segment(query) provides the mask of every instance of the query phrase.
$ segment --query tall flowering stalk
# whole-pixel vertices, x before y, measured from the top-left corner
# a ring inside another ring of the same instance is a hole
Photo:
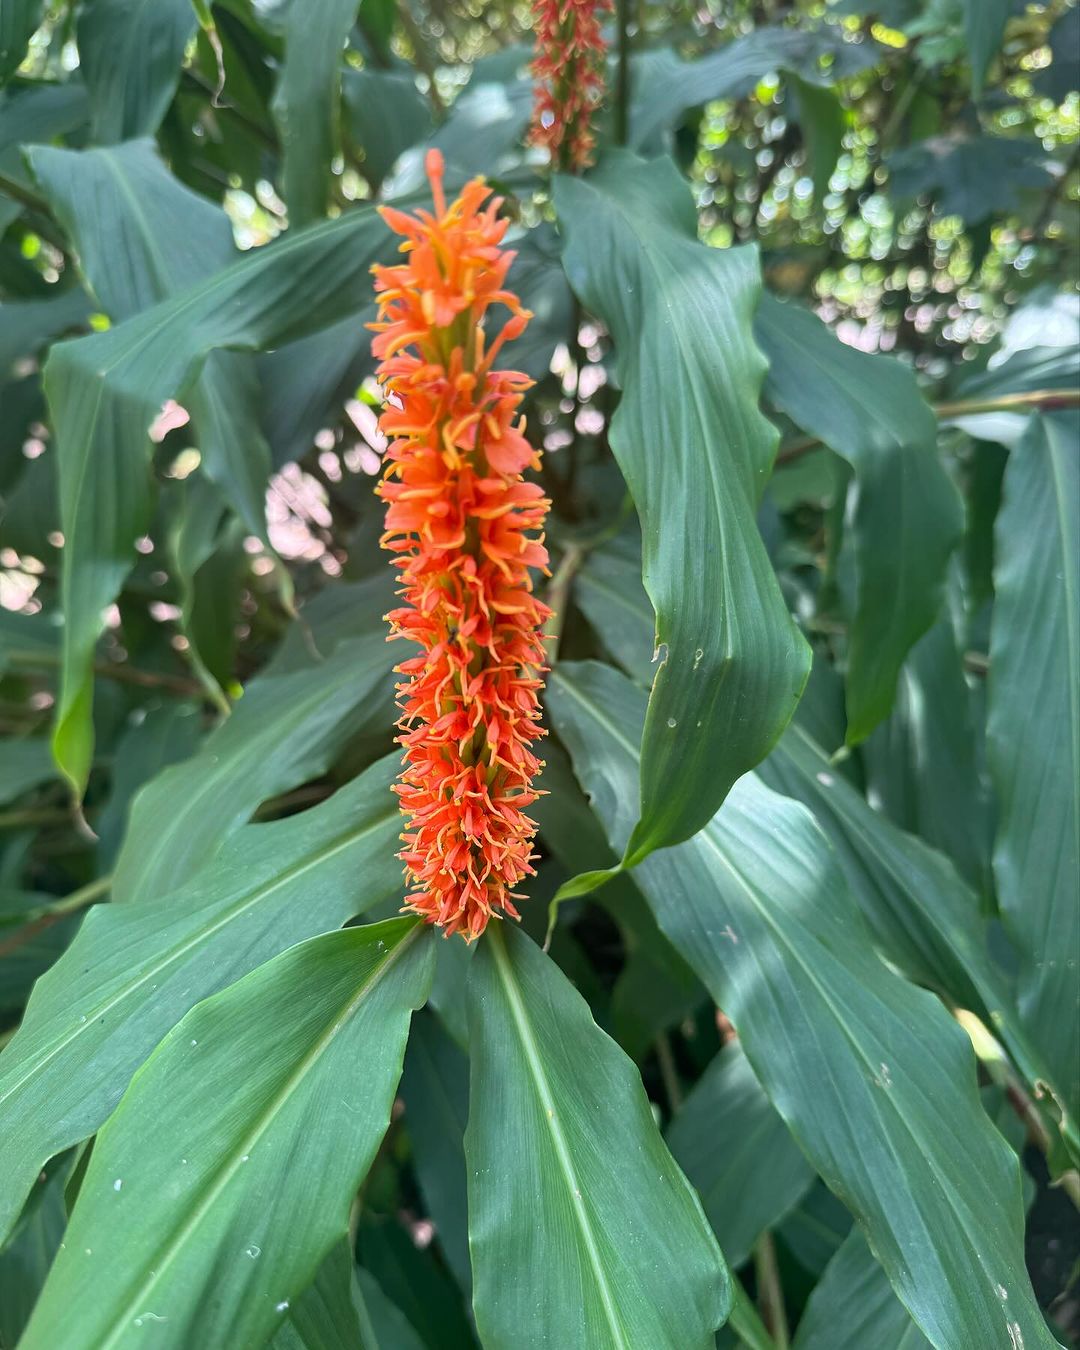
[[[385,474],[378,491],[387,504],[384,546],[395,554],[405,604],[388,615],[392,635],[420,644],[421,653],[397,665],[404,760],[398,791],[407,822],[401,856],[411,888],[409,908],[471,942],[495,914],[516,916],[514,887],[529,873],[535,825],[523,812],[538,796],[531,783],[542,766],[531,748],[540,736],[538,696],[545,660],[541,628],[551,613],[533,594],[529,569],[548,565],[540,531],[550,504],[537,484],[523,480],[523,471],[540,465],[518,410],[530,380],[516,371],[493,368],[503,343],[518,337],[532,317],[505,283],[514,253],[500,247],[507,225],[482,178],[472,180],[448,207],[444,198],[442,156],[431,150],[426,160],[435,213],[380,209],[391,230],[402,236],[403,264],[374,267],[379,314],[373,346],[388,403],[379,423],[389,442]],[[486,321],[496,305],[510,313],[495,336]]]
[[[534,0],[535,55],[531,68],[537,83],[530,141],[548,149],[553,167],[568,170],[581,169],[591,162],[595,142],[591,121],[603,94],[606,45],[601,31],[601,16],[612,9],[611,0]]]

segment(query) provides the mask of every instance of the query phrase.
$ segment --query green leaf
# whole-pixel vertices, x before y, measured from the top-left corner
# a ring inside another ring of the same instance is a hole
[[[807,149],[808,163],[813,181],[816,203],[820,206],[843,148],[843,139],[848,120],[843,105],[834,90],[810,83],[795,76],[791,81],[799,123]]]
[[[669,48],[650,51],[634,60],[629,144],[636,149],[654,142],[659,134],[674,126],[686,112],[713,100],[746,98],[767,75],[788,70],[810,82],[827,85],[876,63],[882,50],[876,43],[867,40],[856,46],[844,42],[840,33],[765,25],[696,61],[684,62]]]
[[[206,741],[197,755],[165,771],[138,793],[132,807],[128,832],[118,859],[113,886],[114,901],[150,900],[188,880],[214,853],[219,845],[266,799],[319,775],[331,764],[349,735],[371,724],[391,725],[391,666],[395,658],[381,632],[343,643],[325,663],[283,675],[265,673],[253,681],[233,713]]]
[[[1022,209],[1026,192],[1049,189],[1054,180],[1049,169],[1042,143],[1035,138],[959,133],[928,138],[888,156],[889,194],[902,204],[924,194],[932,195],[938,213],[943,216],[958,216],[966,226],[974,226],[997,215]]]
[[[828,844],[804,808],[768,790],[749,774],[730,793],[721,811],[696,838],[641,864],[635,876],[662,929],[731,1017],[755,1074],[812,1164],[862,1225],[901,1299],[934,1344],[946,1350],[962,1345],[996,1345],[1009,1336],[1029,1346],[1054,1346],[1034,1300],[1023,1261],[1023,1220],[1017,1160],[985,1116],[977,1095],[971,1045],[937,1000],[891,973],[876,957]],[[631,788],[638,771],[636,734],[644,713],[642,693],[612,669],[591,663],[559,666],[549,679],[547,709],[616,848],[632,828]]]
[[[0,10],[0,83],[5,82],[18,68],[24,59],[30,39],[42,21],[44,8],[44,0],[5,0]]]
[[[0,741],[0,805],[5,805],[29,790],[54,779],[56,775],[55,765],[52,761],[47,741],[37,738],[12,739],[6,738]]]
[[[643,538],[643,578],[656,612],[656,645],[662,652],[652,689],[642,748],[640,819],[627,844],[627,863],[691,835],[710,818],[735,780],[767,754],[790,718],[809,671],[809,650],[791,620],[757,528],[755,514],[775,450],[775,435],[756,406],[763,360],[753,342],[750,318],[761,294],[757,258],[752,249],[712,250],[696,242],[696,217],[688,189],[669,160],[648,164],[620,151],[586,179],[557,177],[553,196],[567,242],[563,265],[583,304],[600,317],[613,336],[623,397],[610,426],[610,443],[638,508]]]
[[[34,173],[64,228],[77,246],[81,271],[113,322],[120,322],[197,283],[238,258],[226,212],[177,182],[161,161],[152,140],[136,140],[118,146],[80,151],[40,147],[28,152]],[[270,471],[270,450],[258,429],[260,391],[251,356],[221,351],[211,353],[188,397],[206,473],[220,485],[251,532],[266,542],[264,498]]]
[[[423,1345],[403,1314],[388,1299],[370,1273],[355,1266],[349,1242],[339,1242],[321,1264],[313,1283],[290,1308],[289,1317],[271,1341],[272,1350],[424,1350]]]
[[[105,608],[112,602],[133,564],[135,540],[149,523],[152,498],[148,473],[149,429],[168,398],[184,399],[212,350],[223,347],[251,350],[288,342],[360,308],[370,297],[370,265],[387,243],[386,227],[370,209],[358,209],[326,224],[289,237],[225,268],[197,285],[110,330],[54,347],[45,369],[45,386],[57,436],[63,524],[64,665],[54,741],[57,762],[77,791],[84,786],[92,749],[90,714],[93,651]]]
[[[273,1333],[332,1247],[347,1234],[350,1205],[388,1125],[413,1010],[424,1003],[432,974],[432,934],[410,917],[324,935],[293,948],[191,1011],[150,1058],[96,1141],[65,1240],[23,1340],[24,1350],[64,1343],[72,1348],[143,1344],[140,1327],[162,1328],[172,1345],[262,1344]]]
[[[459,1285],[467,1294],[472,1284],[468,1240],[466,1173],[463,1139],[468,1113],[469,1064],[466,1057],[434,1016],[426,1012],[415,1019],[401,1081],[406,1124],[413,1150],[413,1163],[427,1210],[435,1226],[437,1240]]]
[[[363,153],[363,170],[373,190],[377,190],[401,154],[410,147],[425,139],[432,131],[432,113],[428,101],[418,88],[411,71],[373,69],[350,70],[344,72],[344,95],[348,118],[348,129],[354,143]]]
[[[271,106],[282,144],[284,196],[292,225],[302,226],[325,216],[332,159],[337,150],[339,135],[339,109],[344,46],[357,14],[358,0],[290,0],[284,15],[285,55]]]
[[[842,344],[812,313],[765,297],[754,330],[770,364],[765,387],[767,398],[805,431],[826,443],[853,467],[856,487],[850,503],[856,567],[856,608],[849,632],[847,686],[848,744],[860,742],[887,713],[892,704],[898,672],[912,645],[930,626],[940,611],[946,564],[963,528],[961,502],[938,457],[936,420],[919,393],[912,373],[892,358],[867,355]]]
[[[1000,50],[1006,21],[1013,6],[1012,0],[963,0],[964,18],[964,34],[971,65],[972,94],[976,101],[982,97],[985,85],[985,77],[991,62]]]
[[[80,69],[90,98],[92,138],[99,143],[109,144],[155,134],[179,84],[185,49],[196,30],[197,16],[190,0],[88,0],[80,9],[76,27]]]
[[[64,959],[36,986],[21,1027],[0,1057],[0,1234],[9,1226],[46,1158],[92,1134],[112,1111],[132,1076],[160,1040],[197,1001],[225,987],[293,943],[331,929],[401,890],[400,867],[393,855],[400,819],[390,790],[397,764],[390,756],[320,806],[281,821],[248,826],[237,834],[200,876],[181,889],[148,897],[136,905],[106,905],[93,908]]]
[[[713,1059],[669,1127],[667,1137],[672,1153],[701,1197],[708,1218],[732,1267],[739,1267],[748,1259],[757,1240],[766,1229],[775,1226],[799,1201],[815,1179],[813,1171],[758,1082],[738,1042],[733,1040]]]
[[[574,599],[601,639],[606,649],[624,670],[646,689],[651,685],[657,666],[653,658],[654,638],[653,613],[641,581],[641,553],[638,541],[621,537],[590,552],[574,580]]]
[[[13,1348],[21,1336],[62,1240],[67,1223],[64,1190],[71,1164],[62,1162],[42,1177],[11,1239],[0,1251],[0,1345]]]
[[[507,925],[492,925],[473,959],[469,977],[470,1109],[465,1145],[469,1180],[469,1215],[476,1323],[486,1348],[561,1346],[704,1350],[731,1308],[730,1278],[696,1198],[659,1136],[636,1068],[594,1024],[587,1005],[549,958],[523,933]],[[619,1142],[618,1166],[612,1166],[612,1142]]]
[[[16,301],[6,299],[0,312],[0,381],[7,379],[19,358],[34,355],[41,349],[70,330],[83,327],[91,311],[91,305],[81,288],[75,286],[44,297]]]
[[[991,629],[987,753],[998,802],[998,820],[993,860],[1000,909],[1020,953],[1018,994],[1021,1017],[1049,1063],[1062,1093],[1062,1104],[1075,1122],[1080,1116],[1080,1020],[1077,1015],[1076,953],[1080,950],[1080,913],[1075,885],[1080,865],[1080,462],[1075,451],[1080,433],[1080,413],[1035,415],[1025,436],[1009,456],[996,538],[995,604]]]
[[[811,1296],[794,1341],[794,1350],[865,1350],[869,1347],[886,1347],[890,1350],[928,1350],[929,1345],[893,1292],[884,1271],[874,1258],[863,1236],[854,1230],[830,1262]]]

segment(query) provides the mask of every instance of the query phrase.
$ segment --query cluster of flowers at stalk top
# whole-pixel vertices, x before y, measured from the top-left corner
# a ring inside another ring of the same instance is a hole
[[[395,554],[404,605],[388,614],[392,635],[420,644],[421,652],[397,665],[403,769],[397,789],[406,824],[401,855],[411,889],[408,906],[450,933],[476,939],[494,914],[516,916],[514,887],[530,872],[535,825],[523,812],[538,796],[531,783],[542,766],[531,748],[540,736],[538,697],[545,659],[541,629],[551,613],[533,594],[529,568],[546,569],[548,557],[540,531],[550,504],[539,486],[522,478],[540,459],[525,437],[519,406],[531,381],[521,373],[493,367],[502,345],[521,334],[531,316],[505,284],[514,253],[500,247],[507,225],[482,178],[474,179],[449,206],[444,199],[442,157],[432,150],[426,160],[435,209],[411,215],[382,207],[382,216],[402,241],[403,264],[373,268],[380,315],[372,345],[387,403],[379,424],[388,441],[387,466],[378,490],[387,505],[383,545]],[[496,337],[491,334],[491,310],[509,311]]]
[[[537,82],[530,141],[548,149],[553,167],[570,171],[590,164],[595,143],[591,127],[592,117],[603,94],[605,46],[599,17],[611,9],[611,0],[537,0],[534,5],[535,55],[531,69]]]

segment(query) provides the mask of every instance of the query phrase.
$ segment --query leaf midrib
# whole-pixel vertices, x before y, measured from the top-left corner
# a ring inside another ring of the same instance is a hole
[[[163,1273],[197,1228],[264,1134],[338,1034],[348,1025],[359,1007],[421,933],[423,926],[417,921],[347,1002],[297,1064],[240,1142],[233,1147],[232,1156],[209,1175],[210,1185],[204,1188],[203,1197],[174,1235],[154,1256],[152,1271],[149,1260],[143,1263],[149,1273],[113,1320],[112,1328],[99,1350],[110,1350],[122,1334],[131,1315],[160,1281]],[[175,1030],[170,1039],[178,1035]]]
[[[546,1122],[569,1197],[597,1284],[606,1321],[619,1350],[632,1350],[625,1336],[576,1175],[569,1149],[556,1109],[556,1105],[505,947],[505,938],[495,926],[488,937],[498,977],[501,981],[540,1104],[542,1117]]]
[[[297,880],[310,870],[328,862],[398,816],[396,809],[384,813],[370,824],[297,864],[280,873],[270,882],[247,894],[209,925],[199,930],[136,980],[126,985],[86,1017],[86,1022],[77,1024],[40,1059],[35,1061],[27,1073],[0,1096],[0,1106],[46,1068],[51,1061],[98,1021],[154,977],[182,958],[253,907],[268,899],[277,890]]]

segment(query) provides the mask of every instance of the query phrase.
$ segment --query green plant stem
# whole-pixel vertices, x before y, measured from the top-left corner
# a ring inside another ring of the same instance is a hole
[[[741,1343],[753,1350],[777,1350],[777,1344],[770,1335],[741,1282],[737,1277],[733,1277],[734,1299],[729,1324]]]
[[[990,412],[1021,411],[1032,409],[1053,410],[1080,407],[1080,391],[1073,389],[1046,389],[1000,396],[996,398],[954,401],[932,405],[932,410],[940,420],[952,420],[960,417]],[[808,436],[790,442],[779,449],[775,462],[775,467],[786,465],[819,448],[824,444],[820,439]]]
[[[549,664],[553,665],[556,659],[564,625],[570,590],[573,579],[585,556],[585,549],[573,542],[567,548],[546,589],[545,602],[553,611],[552,616],[545,628]]]
[[[90,905],[108,891],[112,884],[112,874],[108,874],[80,888],[59,900],[36,918],[16,930],[11,936],[0,943],[0,956],[6,955],[22,946],[66,916]]]
[[[617,145],[624,146],[628,143],[630,78],[629,47],[630,0],[617,0],[616,15],[617,39],[617,63],[615,99],[614,139]]]
[[[770,1332],[778,1350],[786,1350],[790,1343],[782,1290],[777,1262],[775,1245],[771,1232],[765,1231],[755,1246],[754,1261],[758,1292],[758,1302],[764,1323]]]

